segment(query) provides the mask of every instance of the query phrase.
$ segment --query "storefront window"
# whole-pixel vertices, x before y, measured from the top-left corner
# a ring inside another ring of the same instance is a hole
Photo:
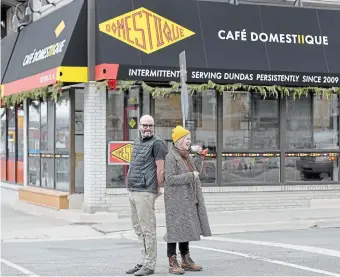
[[[138,125],[140,116],[144,114],[150,114],[150,94],[145,92],[143,93],[140,87],[137,86],[132,88],[127,92],[108,91],[107,106],[107,122],[106,126],[107,134],[107,146],[110,142],[121,141],[133,141],[138,135]],[[108,188],[125,186],[125,179],[128,169],[128,165],[113,165],[107,164],[107,186]]]
[[[40,133],[40,148],[42,151],[48,149],[48,127],[49,129],[48,123],[48,119],[47,121],[48,115],[47,106],[47,102],[41,102],[40,105],[41,126]]]
[[[332,156],[328,153],[318,153],[314,154],[306,153],[296,154],[293,158],[291,153],[290,157],[286,157],[285,166],[285,173],[286,181],[290,182],[299,181],[313,182],[318,181],[339,181],[339,160],[337,156]]]
[[[235,93],[225,92],[223,96],[223,148],[225,152],[232,149],[234,150],[249,149],[269,149],[274,150],[279,148],[279,103],[278,99],[274,99],[268,98],[264,99],[260,94],[252,94],[248,92],[239,92]]]
[[[22,105],[17,107],[17,152],[16,173],[16,182],[20,184],[23,184],[24,180],[24,113]]]
[[[287,149],[318,149],[322,150],[331,149],[339,149],[339,96],[334,94],[328,100],[326,97],[318,95],[308,95],[308,97],[303,97],[294,99],[291,96],[287,98],[286,111],[287,117],[286,121],[287,131]]]
[[[224,157],[222,168],[222,180],[225,184],[236,183],[275,183],[279,182],[280,162],[280,157],[240,157],[234,156],[236,157]]]
[[[14,107],[10,107],[8,110],[7,117],[8,115],[8,138],[7,136],[8,142],[7,140],[8,146],[8,157],[10,160],[14,159],[15,161],[16,142],[16,138],[15,125],[16,125],[15,120],[15,109]]]
[[[53,189],[54,187],[54,161],[53,156],[51,157],[44,157],[44,154],[41,159],[41,187],[46,188]]]
[[[28,173],[28,181],[30,185],[40,186],[40,101],[30,101],[29,105],[28,134],[28,152],[29,158],[28,156],[29,163],[28,168],[29,166]]]
[[[15,107],[11,107],[7,110],[8,122],[8,127],[7,144],[8,150],[7,171],[7,181],[12,182],[16,182],[16,149],[17,151],[16,142],[17,138],[16,133],[16,116]]]
[[[155,131],[167,144],[169,149],[172,144],[172,129],[178,125],[182,125],[181,102],[181,98],[180,94],[174,94],[169,96],[169,98],[155,98],[154,102],[155,104],[155,111],[154,115],[155,123]],[[194,140],[193,138],[193,143],[195,143]]]
[[[273,150],[279,150],[279,100],[275,98],[265,98],[259,94],[246,92],[238,92],[234,93],[228,92],[223,93],[223,134],[222,173],[221,180],[223,184],[230,185],[240,183],[276,183],[280,182],[280,153],[267,153]],[[254,153],[249,153],[253,150],[258,152]]]
[[[41,151],[45,151],[51,153],[53,153],[54,149],[54,130],[55,126],[54,121],[54,101],[49,97],[46,102],[42,102],[40,103],[41,109],[40,113],[41,115],[41,132],[40,147]]]
[[[69,133],[70,125],[69,127],[70,117],[70,107],[69,92],[64,92],[63,94],[55,105],[55,113],[56,117],[55,124],[56,125],[55,130],[55,147],[58,153],[59,152],[69,152]]]
[[[17,144],[18,150],[18,161],[23,161],[24,159],[24,112],[22,108],[22,106],[21,106],[17,108],[17,130],[18,146]]]
[[[75,89],[75,120],[74,124],[75,132],[75,192],[80,193],[84,192],[84,89]],[[55,166],[59,167],[58,161]],[[60,176],[56,176],[57,180]]]
[[[0,174],[2,175],[0,177],[1,181],[5,181],[6,180],[7,164],[7,130],[6,109],[4,108],[0,108],[1,124],[0,129],[1,127],[1,132],[0,151],[1,170]]]
[[[63,92],[62,96],[55,105],[55,141],[56,157],[54,161],[55,163],[55,181],[57,190],[65,191],[69,191],[70,175],[69,173],[70,169],[69,165],[70,137],[70,101],[69,92]]]
[[[56,158],[55,161],[55,169],[56,173],[55,177],[56,185],[56,189],[60,191],[69,191],[70,175],[69,170],[70,172],[69,165],[69,158],[67,157],[63,157],[65,158]]]
[[[110,91],[108,92],[107,109],[107,136],[106,134],[107,142],[106,140],[107,145],[112,141],[124,141],[124,104],[125,96],[123,92]],[[124,186],[124,170],[125,166],[121,165],[107,165],[107,187],[109,188],[111,187]]]
[[[191,131],[192,140],[192,144],[197,144],[204,148],[208,148],[210,156],[206,157],[204,161],[203,170],[201,176],[201,181],[206,184],[214,184],[216,181],[216,136],[216,91],[208,91],[206,92],[189,96],[189,116],[185,126]],[[167,98],[155,98],[155,131],[160,137],[168,143],[168,147],[170,147],[172,143],[172,129],[178,125],[182,125],[181,100],[180,94],[174,94]]]

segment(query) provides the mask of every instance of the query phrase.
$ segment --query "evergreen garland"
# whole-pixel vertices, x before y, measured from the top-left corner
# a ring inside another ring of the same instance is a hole
[[[293,96],[294,100],[303,96],[308,96],[309,93],[313,93],[318,95],[322,95],[328,98],[335,93],[340,94],[340,87],[325,88],[315,87],[289,87],[273,85],[274,86],[264,86],[246,85],[238,83],[236,84],[227,84],[223,85],[217,84],[209,80],[208,83],[198,84],[187,84],[189,92],[192,95],[196,93],[203,93],[208,90],[215,90],[219,93],[228,92],[232,93],[243,92],[255,92],[261,94],[264,98],[270,96],[278,97]],[[170,96],[171,93],[180,92],[180,83],[176,82],[170,82],[170,87],[164,87],[150,86],[144,82],[136,81],[118,81],[117,86],[117,91],[128,91],[130,88],[140,82],[143,90],[151,94],[154,98],[158,97],[162,98]],[[105,80],[98,83],[98,87],[106,87],[109,81]]]
[[[6,96],[2,97],[4,107],[8,107],[13,106],[20,104],[26,99],[37,100],[41,99],[46,102],[47,98],[47,97],[50,93],[52,99],[56,102],[58,101],[59,97],[62,93],[62,89],[63,83],[58,81],[56,83],[51,86],[49,86],[33,89],[28,91],[24,91],[19,93]]]
[[[322,95],[328,98],[335,93],[340,94],[340,87],[327,88],[313,87],[300,87],[270,86],[264,86],[246,85],[238,83],[236,84],[227,84],[223,85],[217,84],[209,80],[208,83],[198,84],[187,84],[189,92],[192,95],[196,93],[203,93],[208,90],[215,90],[219,93],[228,92],[232,93],[243,92],[255,92],[261,94],[264,98],[270,96],[278,97],[291,96],[295,99],[302,96],[308,96],[309,93],[313,93],[318,95]],[[36,100],[41,99],[46,101],[48,94],[51,94],[51,98],[56,102],[58,101],[58,97],[62,94],[62,89],[63,83],[58,81],[51,86],[39,88],[7,96],[2,97],[3,103],[5,107],[13,106],[22,103],[24,99],[29,99]],[[181,84],[178,82],[171,81],[169,87],[165,87],[151,86],[144,82],[124,80],[119,80],[117,83],[117,91],[127,91],[137,84],[141,84],[143,90],[151,94],[155,98],[161,98],[168,97],[173,93],[180,92]],[[108,80],[97,82],[97,88],[100,89],[108,86]]]

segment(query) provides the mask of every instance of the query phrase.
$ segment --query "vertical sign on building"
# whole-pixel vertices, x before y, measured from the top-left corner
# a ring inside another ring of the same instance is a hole
[[[186,55],[184,51],[179,54],[180,73],[181,89],[181,107],[182,113],[183,127],[185,127],[185,124],[188,117],[189,107],[188,91],[186,82],[187,80]]]

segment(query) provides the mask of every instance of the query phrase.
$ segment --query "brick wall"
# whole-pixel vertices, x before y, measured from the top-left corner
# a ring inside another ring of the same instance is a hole
[[[97,89],[96,84],[92,82],[87,84],[84,93],[84,211],[91,213],[98,211],[105,210],[107,206],[106,199],[106,165],[107,161],[106,144],[106,89],[104,88]]]
[[[206,205],[209,211],[257,210],[264,209],[299,208],[308,208],[313,207],[313,201],[317,200],[326,206],[328,201],[332,201],[332,205],[336,205],[340,206],[340,184],[338,185],[297,185],[275,186],[222,187],[213,187],[203,188]],[[118,213],[125,216],[129,214],[129,206],[128,197],[125,189],[107,189],[107,204],[108,210]],[[160,212],[164,211],[164,202],[162,196],[156,202],[156,211]]]

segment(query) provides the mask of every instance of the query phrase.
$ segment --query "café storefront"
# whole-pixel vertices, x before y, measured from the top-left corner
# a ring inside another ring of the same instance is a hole
[[[172,128],[182,123],[180,87],[179,54],[185,50],[189,93],[189,113],[185,126],[192,131],[193,141],[209,149],[201,176],[205,192],[252,187],[273,187],[288,191],[296,186],[301,190],[339,190],[339,134],[340,54],[339,11],[248,5],[231,5],[226,3],[180,0],[161,3],[155,0],[136,1],[110,0],[95,0],[96,19],[95,48],[95,83],[87,80],[86,1],[77,0],[28,26],[20,32],[2,82],[2,96],[18,95],[28,90],[43,88],[63,82],[57,94],[59,100],[55,103],[51,97],[56,92],[46,91],[47,98],[33,99],[31,94],[23,103],[24,119],[23,135],[24,177],[28,188],[38,188],[47,195],[47,191],[63,192],[65,196],[79,194],[83,196],[84,211],[119,209],[129,203],[119,197],[126,193],[124,182],[128,167],[132,141],[137,135],[139,118],[144,114],[151,114],[155,119],[155,131],[170,145]],[[58,55],[34,61],[34,52],[66,39],[62,50]],[[42,27],[46,27],[44,36],[31,36],[40,32]],[[5,148],[4,159],[8,160],[9,155]],[[33,53],[32,58],[24,58]]]
[[[75,84],[87,83],[87,64],[86,31],[81,27],[86,25],[87,19],[85,10],[86,2],[82,0],[76,0],[68,5],[39,20],[28,25],[18,32],[10,35],[2,40],[2,51],[1,100],[1,181],[19,185],[18,192],[18,199],[46,206],[52,206],[56,208],[68,208],[68,203],[66,197],[71,192],[83,192],[83,169],[80,177],[75,162],[75,143],[77,132],[75,126],[76,110],[84,85],[74,88]],[[78,148],[82,146],[78,143]]]
[[[205,186],[273,185],[330,183],[339,185],[339,138],[340,36],[335,27],[340,25],[339,11],[247,5],[232,5],[225,3],[186,1],[157,2],[153,1],[116,1],[102,0],[97,2],[97,63],[96,73],[97,80],[111,80],[107,94],[107,143],[114,141],[131,141],[137,135],[136,122],[141,115],[149,113],[155,117],[155,132],[171,144],[171,129],[182,122],[180,97],[178,86],[180,75],[178,54],[186,51],[187,80],[191,94],[189,98],[190,106],[187,127],[191,130],[194,142],[208,148],[210,156],[206,158],[202,176]],[[125,165],[107,165],[107,187],[124,187]],[[121,83],[124,87],[131,86],[123,92],[115,88],[115,80],[129,80]]]

